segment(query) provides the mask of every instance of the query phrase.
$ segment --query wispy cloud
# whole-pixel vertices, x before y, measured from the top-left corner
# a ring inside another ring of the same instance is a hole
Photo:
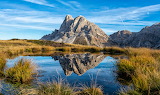
[[[117,32],[117,30],[113,28],[114,29],[104,28],[100,28],[108,35],[109,35],[115,32]]]
[[[0,25],[3,26],[9,26],[13,27],[24,28],[40,30],[45,30],[50,31],[54,30],[54,28],[60,28],[58,27],[63,21],[64,17],[62,16],[51,14],[50,12],[40,11],[31,10],[27,11],[14,9],[0,9],[0,21],[1,19]],[[53,26],[54,24],[54,27]]]
[[[41,5],[43,5],[51,7],[56,7],[52,4],[50,4],[45,0],[22,0],[24,1],[33,3]]]
[[[62,4],[75,10],[80,9],[81,8],[81,4],[79,2],[75,1],[67,1],[59,0],[55,0],[58,2]]]
[[[158,5],[154,5],[143,7],[137,7],[121,8],[114,9],[103,11],[97,12],[93,12],[92,11],[93,15],[88,17],[89,20],[94,22],[95,23],[110,24],[117,24],[132,25],[150,25],[152,22],[152,24],[156,21],[143,21],[144,18],[149,16],[149,14],[152,14],[154,12],[160,11],[160,4],[156,4]],[[98,16],[96,15],[97,13],[98,15]],[[99,16],[100,15],[102,16]]]
[[[53,28],[39,26],[35,25],[36,26],[31,25],[27,25],[15,24],[2,24],[0,23],[1,26],[5,26],[14,27],[15,29],[15,27],[19,28],[19,27],[27,29],[31,29],[40,30],[46,30],[51,31],[52,29]]]

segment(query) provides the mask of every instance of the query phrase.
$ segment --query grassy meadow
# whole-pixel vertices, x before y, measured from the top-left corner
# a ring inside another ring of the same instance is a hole
[[[58,43],[50,41],[36,40],[23,40],[13,39],[11,40],[1,40],[0,43],[0,77],[2,77],[6,80],[11,81],[9,82],[15,83],[17,82],[21,84],[27,83],[35,78],[36,71],[36,67],[32,61],[30,60],[25,59],[21,59],[11,68],[7,68],[6,65],[6,59],[21,55],[28,55],[33,53],[38,54],[45,53],[49,51],[70,52],[89,52],[93,53],[98,52],[102,52],[105,54],[123,54],[127,57],[120,59],[117,63],[117,70],[116,72],[118,81],[124,85],[128,85],[128,88],[122,88],[118,94],[123,95],[156,95],[160,94],[160,50],[157,50],[145,48],[129,48],[109,47],[101,48],[93,46],[76,45],[72,44]],[[36,90],[32,88],[33,91],[35,93],[38,95],[103,95],[103,91],[98,87],[80,87],[77,91],[76,87],[72,87],[68,84],[61,82],[53,82],[55,83],[48,82],[50,83],[39,84],[37,89]],[[24,95],[28,95],[26,90],[22,89],[23,90],[18,90],[18,95],[21,93]]]

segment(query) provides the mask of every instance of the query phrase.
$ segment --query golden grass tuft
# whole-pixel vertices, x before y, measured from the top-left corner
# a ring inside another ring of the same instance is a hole
[[[35,69],[36,67],[31,60],[25,59],[21,59],[16,63],[14,63],[16,64],[12,67],[6,70],[5,73],[7,80],[8,80],[14,83],[16,82],[20,83],[24,83],[28,82],[33,79],[33,75],[35,74]]]
[[[0,77],[4,77],[4,71],[6,67],[6,60],[4,58],[0,58]]]
[[[124,54],[126,52],[124,48],[116,47],[105,47],[107,48],[103,48],[103,51],[110,54]]]
[[[160,85],[160,67],[159,60],[160,52],[159,50],[155,50],[143,48],[137,48],[139,49],[132,48],[128,48],[127,51],[127,55],[130,57],[127,59],[122,59],[118,62],[117,67],[118,65],[118,74],[120,74],[126,76],[130,76],[132,84],[133,84],[134,90],[131,91],[134,92],[146,94],[151,95],[149,94],[159,93]],[[129,89],[127,92],[126,90],[126,94],[121,94],[124,95],[128,95],[127,93],[131,92],[130,91]],[[131,95],[133,95],[132,93]]]
[[[86,88],[81,91],[77,92],[77,94],[75,95],[103,95],[103,91],[99,88],[93,88],[95,87],[91,88]]]
[[[41,84],[39,85],[38,90],[38,95],[74,95],[73,87],[72,89],[69,85],[69,84],[60,83],[56,82],[50,83],[52,82],[47,82],[49,83]]]

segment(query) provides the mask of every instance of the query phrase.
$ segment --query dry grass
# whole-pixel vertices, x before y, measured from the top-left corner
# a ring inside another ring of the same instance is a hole
[[[8,69],[5,71],[5,75],[7,79],[8,80],[14,83],[16,82],[20,83],[24,83],[28,82],[33,79],[33,75],[35,74],[35,69],[36,67],[31,60],[25,59],[21,59],[16,63],[15,63],[14,67],[12,67]]]
[[[4,58],[0,58],[0,77],[4,77],[4,71],[6,67],[6,60]]]
[[[143,48],[137,48],[139,49],[132,48],[128,48],[127,51],[127,53],[129,57],[129,59],[122,59],[118,62],[117,67],[118,65],[118,74],[120,74],[127,77],[129,76],[134,87],[134,91],[132,92],[137,92],[150,95],[150,94],[154,95],[160,93],[160,62],[159,60],[160,56],[160,52],[159,50],[155,50]],[[131,91],[129,91],[125,93],[127,94]],[[124,93],[123,95],[125,95]]]
[[[40,84],[38,90],[38,95],[74,95],[73,87],[72,89],[69,85],[70,84],[66,84],[54,82],[53,83],[49,82],[50,83]]]
[[[126,50],[124,48],[116,47],[105,47],[107,48],[103,48],[103,51],[110,54],[122,54],[126,53]]]
[[[50,51],[54,51],[71,52],[93,52],[91,53],[96,52],[104,52],[110,54],[120,54],[125,53],[125,49],[117,47],[110,47],[102,48],[94,46],[89,46],[74,44],[59,43],[50,41],[36,40],[0,40],[0,52],[5,53],[9,56],[15,55],[18,54],[22,54],[26,52],[33,52],[33,53],[41,51],[42,52]]]

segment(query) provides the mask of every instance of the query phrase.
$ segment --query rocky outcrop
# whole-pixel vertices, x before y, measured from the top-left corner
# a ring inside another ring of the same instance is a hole
[[[119,31],[115,33],[114,32],[111,36],[110,34],[109,41],[110,46],[115,45],[120,46],[124,46],[128,43],[128,39],[132,36],[132,32],[131,32],[127,30],[121,30],[123,31]]]
[[[57,42],[69,43],[74,44],[78,44],[89,45],[101,47],[105,46],[105,42],[106,44],[108,40],[108,36],[96,25],[95,24],[90,22],[85,18],[83,16],[79,16],[74,19],[72,16],[68,15],[65,18],[65,19],[62,24],[59,30],[56,30],[52,33],[48,35],[43,36],[41,39],[42,40],[49,40]]]
[[[74,72],[75,74],[80,75],[84,74],[86,71],[97,66],[106,56],[102,54],[103,55],[99,54],[97,55],[93,54],[88,53],[84,54],[72,54],[61,56],[53,56],[51,57],[55,60],[59,60],[60,64],[61,65],[63,70],[64,70],[65,75],[69,76],[70,75]]]
[[[151,25],[153,26],[148,26],[144,28],[139,32],[131,32],[126,30],[120,31],[117,32],[111,35],[110,34],[109,40],[109,42],[108,40],[110,46],[114,46],[112,45],[116,46],[125,47],[127,46],[132,47],[141,47],[156,48],[160,48],[160,23],[156,23],[156,24]]]
[[[139,32],[136,33],[136,36],[135,34],[133,39],[132,37],[129,41],[130,41],[130,46],[137,47],[141,47],[156,48],[160,48],[160,23],[156,23],[156,24],[151,25],[153,26],[148,26],[144,28]]]

